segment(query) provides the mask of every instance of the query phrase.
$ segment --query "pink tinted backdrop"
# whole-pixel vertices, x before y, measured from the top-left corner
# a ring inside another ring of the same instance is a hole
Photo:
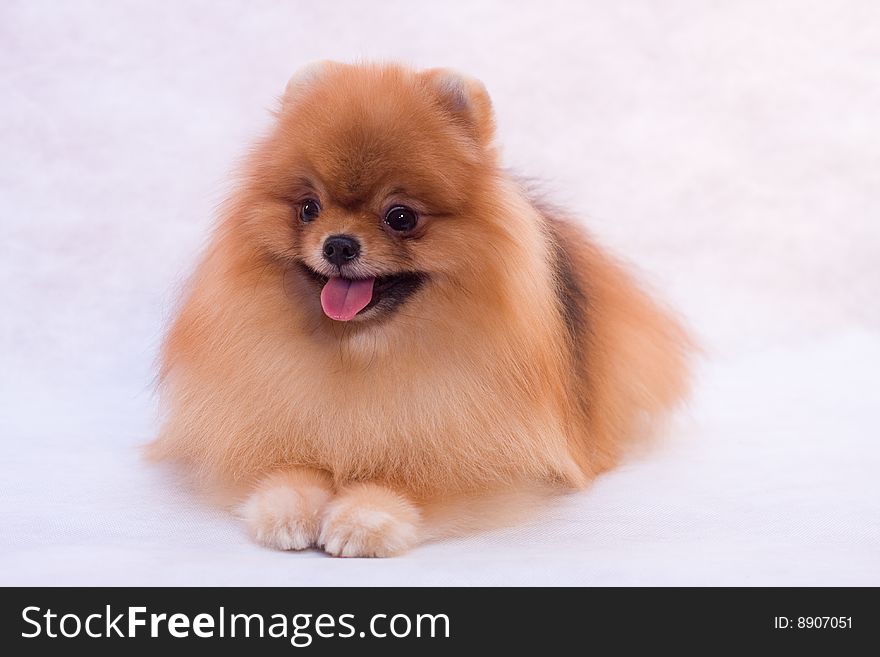
[[[880,5],[872,2],[606,3],[538,2],[4,2],[0,10],[0,330],[0,512],[0,584],[880,584],[880,421],[880,302]],[[589,491],[563,499],[530,525],[419,548],[403,558],[379,562],[330,560],[317,553],[279,554],[252,545],[232,518],[199,504],[172,473],[141,464],[136,448],[155,431],[154,358],[178,288],[193,264],[236,161],[269,121],[269,112],[292,71],[312,59],[399,59],[421,66],[453,66],[484,80],[494,99],[506,164],[543,180],[552,197],[571,208],[604,243],[638,266],[643,278],[686,316],[707,349],[694,397],[663,445],[599,480]]]

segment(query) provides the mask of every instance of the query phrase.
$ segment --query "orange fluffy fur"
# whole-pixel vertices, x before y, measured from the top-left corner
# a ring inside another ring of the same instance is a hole
[[[287,87],[273,131],[255,148],[192,281],[162,350],[163,427],[149,450],[152,457],[183,462],[207,487],[233,493],[256,540],[281,550],[318,546],[340,556],[381,556],[400,553],[436,531],[435,525],[494,495],[540,488],[577,489],[616,462],[626,447],[649,430],[685,394],[688,340],[677,322],[639,290],[628,274],[573,224],[539,207],[501,168],[493,145],[494,125],[489,97],[479,83],[446,70],[414,71],[403,67],[322,63],[298,73]],[[417,269],[428,281],[397,309],[339,323],[321,311],[318,286],[303,273],[301,264],[322,272],[321,245],[328,234],[354,234],[363,244],[362,260],[373,276]],[[389,202],[406,204],[419,212],[419,226],[403,239],[381,223]],[[305,197],[320,198],[321,216],[306,224],[297,215]]]

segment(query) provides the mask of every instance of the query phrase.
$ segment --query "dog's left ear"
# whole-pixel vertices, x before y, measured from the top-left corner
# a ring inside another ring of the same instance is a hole
[[[494,137],[495,123],[491,100],[485,87],[480,81],[469,77],[451,69],[436,68],[423,71],[421,75],[429,85],[442,107],[482,145],[488,145]]]

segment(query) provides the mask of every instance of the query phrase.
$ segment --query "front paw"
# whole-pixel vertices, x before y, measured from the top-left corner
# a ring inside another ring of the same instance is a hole
[[[296,470],[276,473],[265,478],[240,508],[240,513],[255,541],[267,547],[282,550],[302,550],[315,545],[319,534],[322,514],[332,491],[328,477],[316,471]]]
[[[417,508],[404,497],[384,487],[374,484],[364,483],[350,486],[327,506],[323,519],[318,543],[329,554],[341,557],[387,557],[402,553],[414,545],[418,539],[419,513]]]

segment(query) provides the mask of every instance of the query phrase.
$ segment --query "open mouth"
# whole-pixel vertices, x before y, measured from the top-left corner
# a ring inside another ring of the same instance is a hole
[[[396,309],[422,286],[426,278],[424,274],[416,272],[406,272],[366,278],[347,278],[340,276],[327,277],[303,263],[299,263],[305,274],[321,288],[320,296],[322,309],[327,317],[337,321],[349,321],[375,308],[384,312]]]

